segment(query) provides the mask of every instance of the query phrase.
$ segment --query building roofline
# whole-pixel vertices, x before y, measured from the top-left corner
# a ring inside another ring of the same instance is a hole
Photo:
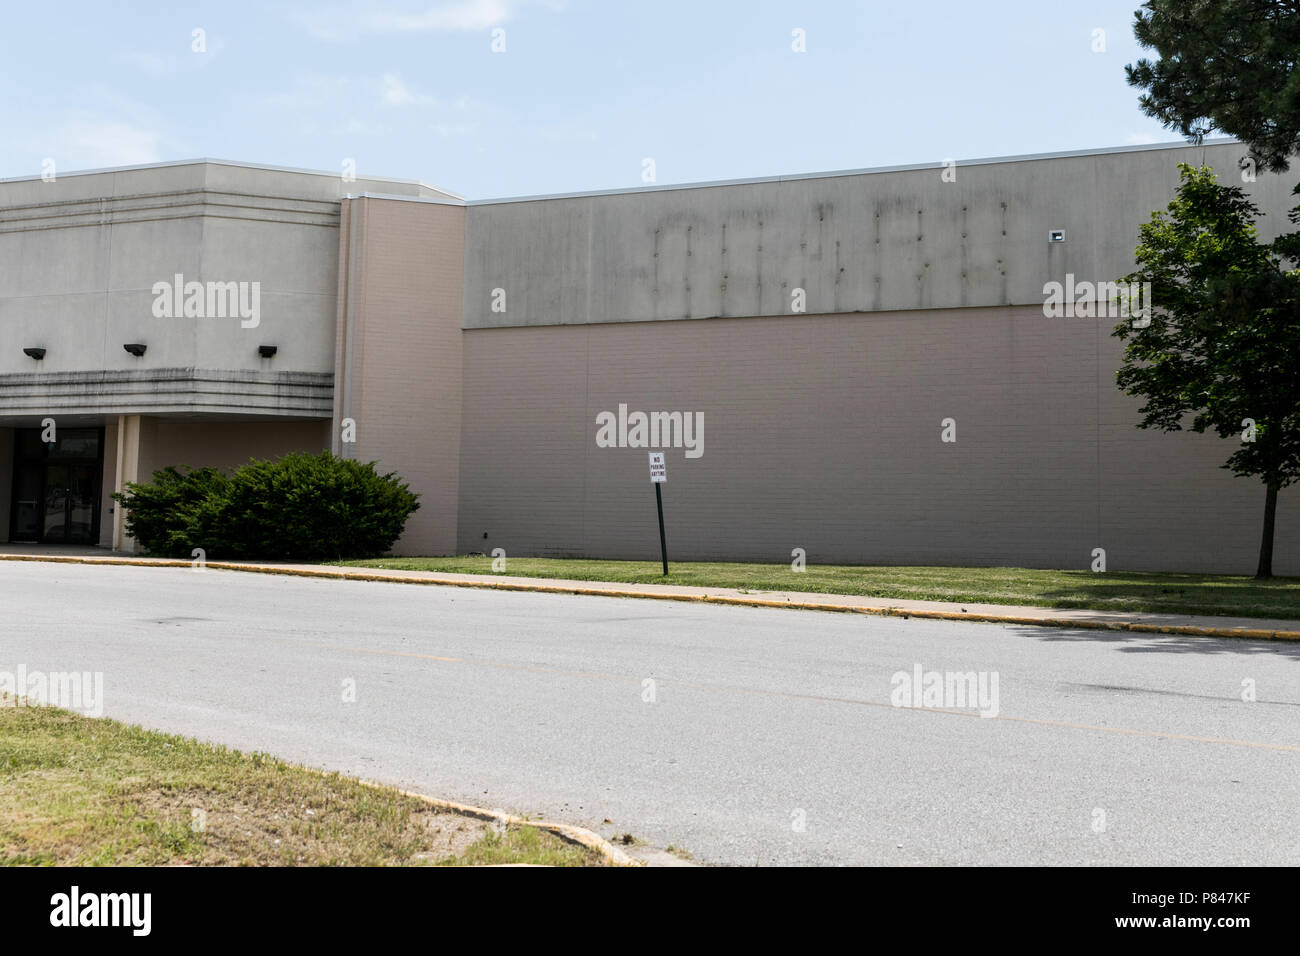
[[[466,200],[466,205],[488,205],[556,199],[579,198],[726,186],[778,183],[885,173],[940,169],[947,160],[936,162],[837,170],[820,172],[672,184],[652,185],[498,198]],[[960,160],[954,160],[957,167],[1011,163],[1134,152],[1192,148],[1239,143],[1229,136],[1204,140],[1200,143],[1184,141],[1132,145]]]
[[[320,170],[204,157],[198,158],[119,166],[58,172],[59,178],[154,169],[193,165],[215,165],[307,175],[326,176],[336,179],[340,178],[340,173]],[[463,201],[464,197],[437,186],[432,185],[421,180],[384,176],[363,175],[357,178],[366,180],[417,186],[433,190]],[[0,178],[0,184],[42,180],[41,174],[26,176]]]
[[[377,193],[347,194],[344,198],[367,198],[430,202],[457,205],[491,205],[559,199],[580,198],[717,187],[791,182],[885,173],[940,169],[947,160],[936,162],[846,169],[807,173],[668,184],[661,184],[469,200],[463,196],[420,180],[385,176],[361,176],[364,180],[416,186],[432,190],[451,198],[445,199]],[[1011,163],[1234,144],[1240,142],[1228,136],[1195,142],[1178,141],[957,160],[953,160],[957,167]],[[339,178],[338,172],[211,158],[200,158],[62,172],[58,173],[59,178],[205,164]],[[28,176],[0,178],[0,184],[41,180],[41,174]]]
[[[349,193],[339,198],[346,200],[371,199],[436,204],[458,206],[464,206],[469,203],[463,198],[447,199],[432,197],[424,197],[394,194],[364,192],[360,193]]]

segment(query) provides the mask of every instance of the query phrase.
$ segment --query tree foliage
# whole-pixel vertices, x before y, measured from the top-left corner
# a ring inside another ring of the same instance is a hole
[[[1271,576],[1272,533],[1277,491],[1300,479],[1300,272],[1287,268],[1287,250],[1297,242],[1294,234],[1271,243],[1260,242],[1255,224],[1261,212],[1239,187],[1219,185],[1211,168],[1179,164],[1181,182],[1173,201],[1141,228],[1136,270],[1122,281],[1151,283],[1152,312],[1148,326],[1126,319],[1112,333],[1127,343],[1117,381],[1124,392],[1144,399],[1139,427],[1176,431],[1187,425],[1194,432],[1210,431],[1237,444],[1223,466],[1238,476],[1258,477],[1266,487],[1265,532],[1258,574]]]
[[[1281,173],[1289,168],[1288,158],[1300,145],[1300,70],[1296,70],[1300,47],[1300,0],[1149,0],[1137,11],[1133,30],[1140,45],[1157,53],[1158,59],[1143,59],[1126,67],[1128,84],[1146,91],[1138,99],[1142,111],[1197,142],[1208,133],[1217,129],[1244,142],[1258,167]]]

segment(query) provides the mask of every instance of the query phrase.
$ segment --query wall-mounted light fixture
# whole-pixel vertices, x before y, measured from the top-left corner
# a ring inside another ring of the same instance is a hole
[[[276,355],[278,351],[278,347],[274,345],[262,345],[258,347],[258,354],[263,358],[270,358]]]
[[[1048,241],[1052,243],[1065,242],[1065,230],[1061,229],[1049,229]]]
[[[144,355],[147,347],[145,344],[137,343],[128,343],[123,346],[127,352],[136,357],[140,357]]]
[[[23,349],[24,354],[35,360],[42,360],[46,353],[46,349],[41,347],[30,347]]]

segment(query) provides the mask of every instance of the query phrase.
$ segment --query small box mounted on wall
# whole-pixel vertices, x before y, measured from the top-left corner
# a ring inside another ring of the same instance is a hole
[[[1051,243],[1065,242],[1065,231],[1062,229],[1050,229],[1048,235],[1048,241]]]

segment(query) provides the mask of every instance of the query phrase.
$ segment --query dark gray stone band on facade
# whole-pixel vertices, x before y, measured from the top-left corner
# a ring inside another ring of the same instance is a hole
[[[47,373],[13,373],[0,375],[0,415],[96,414],[109,404],[120,414],[191,412],[328,418],[333,408],[333,374],[309,372],[257,372],[185,368],[160,368],[135,371],[99,371]]]

